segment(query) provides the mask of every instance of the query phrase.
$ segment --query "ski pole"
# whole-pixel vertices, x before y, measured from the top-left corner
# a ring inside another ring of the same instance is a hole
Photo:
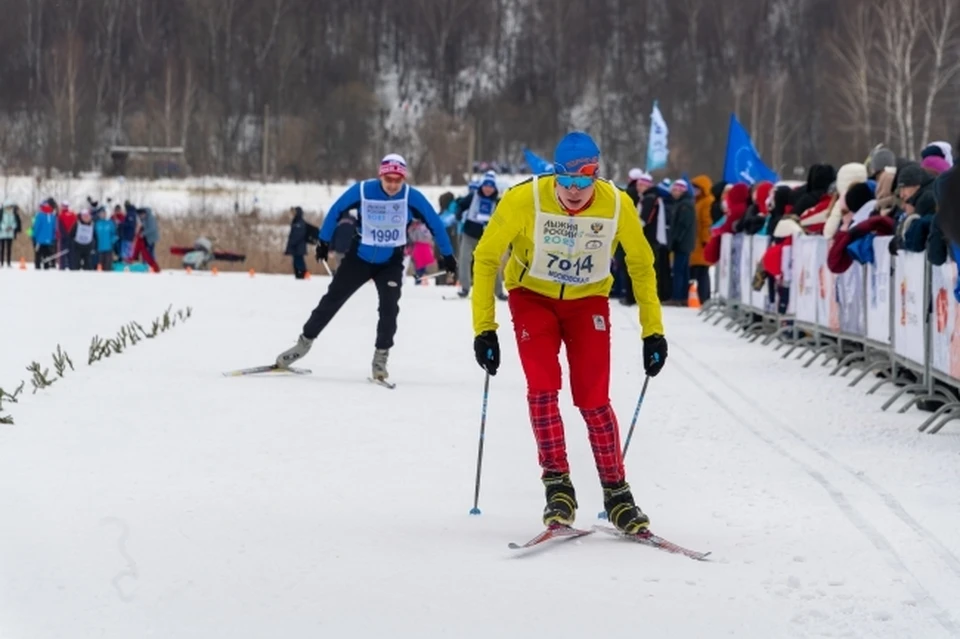
[[[650,380],[650,376],[646,375],[635,409],[622,452],[622,458],[624,460],[637,422],[641,406]],[[598,519],[606,519],[607,515],[605,511],[598,513]]]
[[[480,430],[478,452],[475,486],[474,505],[470,512],[471,515],[480,515],[481,511],[478,507],[483,451],[484,443],[485,427],[489,388],[490,375],[488,372],[485,377],[482,405]]]

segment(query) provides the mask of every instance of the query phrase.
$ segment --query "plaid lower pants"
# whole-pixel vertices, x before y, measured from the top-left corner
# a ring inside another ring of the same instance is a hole
[[[554,391],[530,391],[528,395],[528,405],[530,418],[538,448],[539,463],[543,472],[569,473],[569,466],[566,453],[564,427],[558,405],[558,393]],[[579,409],[586,423],[590,442],[600,480],[604,484],[622,482],[625,475],[623,466],[618,424],[612,407],[608,404],[599,408],[587,409]]]

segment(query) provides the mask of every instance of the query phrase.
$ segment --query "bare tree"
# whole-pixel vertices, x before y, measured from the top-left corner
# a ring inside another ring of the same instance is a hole
[[[932,59],[927,66],[931,69],[927,85],[927,93],[924,105],[921,134],[921,140],[925,143],[929,141],[934,105],[938,96],[960,72],[960,28],[955,0],[924,0],[923,9],[920,18],[922,29],[929,39],[932,52]]]
[[[842,129],[854,133],[853,145],[856,149],[872,145],[872,129],[871,125],[873,98],[880,88],[874,85],[873,55],[875,51],[876,25],[870,3],[857,0],[851,0],[841,15],[835,30],[826,42],[827,48],[833,58],[830,74],[832,91],[837,100],[838,115]]]

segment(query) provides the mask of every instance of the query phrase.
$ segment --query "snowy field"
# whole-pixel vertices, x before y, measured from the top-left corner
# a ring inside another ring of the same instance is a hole
[[[473,360],[469,304],[441,299],[447,288],[404,286],[398,340],[389,364],[396,391],[367,384],[376,318],[375,289],[368,284],[350,301],[303,362],[313,376],[224,378],[221,371],[268,362],[292,342],[329,280],[272,276],[103,274],[0,270],[4,310],[0,324],[0,387],[11,390],[34,358],[46,366],[59,343],[77,366],[49,389],[3,406],[17,424],[0,427],[0,637],[6,639],[88,638],[433,637],[791,637],[936,638],[960,636],[960,444],[954,424],[935,437],[917,434],[918,414],[884,414],[881,397],[869,397],[817,365],[809,368],[698,320],[690,309],[666,309],[670,356],[663,373],[651,382],[626,464],[637,497],[661,536],[714,554],[704,563],[596,534],[520,558],[506,546],[539,532],[543,495],[506,305],[498,306],[505,363],[491,385],[479,517],[471,517],[483,376]],[[612,311],[616,372],[611,393],[625,433],[643,379],[636,318],[618,305]],[[562,401],[582,527],[594,523],[602,500],[584,428],[565,390]],[[191,319],[112,358],[87,366],[86,350],[94,334],[111,335],[132,319],[147,325],[169,306],[194,309]]]

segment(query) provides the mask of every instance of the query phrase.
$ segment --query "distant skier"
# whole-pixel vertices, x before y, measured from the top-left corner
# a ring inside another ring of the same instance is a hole
[[[461,289],[458,293],[459,297],[466,298],[469,294],[471,286],[471,276],[474,251],[500,199],[495,171],[488,171],[482,176],[477,189],[471,189],[467,195],[456,200],[457,219],[462,222],[462,231],[459,247],[459,278]],[[502,279],[498,273],[496,280],[496,298],[506,300],[503,288]]]
[[[376,285],[379,297],[379,317],[372,369],[372,378],[381,382],[388,378],[386,364],[396,331],[404,264],[404,248],[407,242],[407,226],[413,219],[420,219],[428,225],[441,252],[443,268],[449,273],[456,273],[457,264],[443,225],[435,210],[420,191],[406,184],[407,166],[401,155],[389,154],[381,161],[378,180],[367,180],[350,187],[331,207],[320,230],[316,256],[319,262],[327,259],[335,229],[342,213],[353,208],[359,208],[358,233],[350,250],[344,257],[325,294],[306,322],[296,344],[277,357],[276,364],[285,368],[307,354],[316,338],[344,304],[363,284],[372,279]]]
[[[501,359],[495,317],[494,285],[501,258],[508,245],[514,246],[505,275],[516,340],[527,383],[527,398],[546,494],[544,525],[572,525],[578,505],[566,455],[565,436],[558,403],[562,372],[558,358],[561,342],[566,346],[573,400],[584,418],[603,491],[604,507],[612,525],[631,535],[648,527],[649,519],[635,503],[625,476],[618,425],[609,397],[611,343],[608,298],[613,279],[610,273],[611,258],[618,244],[622,243],[642,326],[643,362],[647,375],[658,375],[667,356],[652,253],[630,197],[609,181],[598,178],[599,149],[587,133],[573,132],[564,137],[555,150],[555,175],[538,175],[506,191],[475,251],[473,311],[475,359],[490,374],[495,376]]]

